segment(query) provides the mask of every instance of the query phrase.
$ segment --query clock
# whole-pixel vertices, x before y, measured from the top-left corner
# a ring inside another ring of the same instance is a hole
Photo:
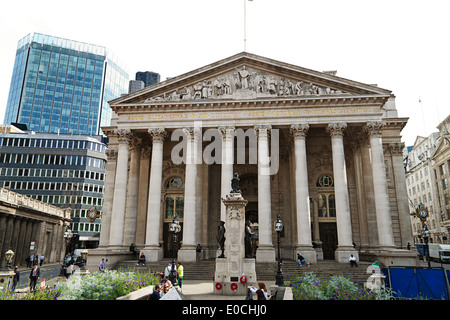
[[[418,215],[421,219],[423,219],[427,218],[428,214],[428,213],[427,209],[423,208],[421,208],[420,210],[419,208]]]
[[[96,218],[97,218],[98,214],[98,212],[94,209],[90,209],[88,212],[88,217],[91,223],[93,223]]]

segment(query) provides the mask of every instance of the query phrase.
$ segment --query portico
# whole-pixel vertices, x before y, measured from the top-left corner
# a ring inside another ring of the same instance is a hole
[[[409,215],[401,201],[408,201],[404,188],[397,188],[403,175],[399,174],[401,157],[390,156],[401,143],[400,133],[407,119],[397,117],[393,95],[388,90],[336,77],[332,74],[305,69],[244,52],[110,102],[115,114],[110,126],[101,129],[109,137],[107,175],[105,186],[105,200],[99,249],[89,255],[109,256],[113,263],[125,258],[131,243],[146,254],[147,260],[156,261],[163,259],[172,248],[167,225],[176,215],[182,225],[178,255],[180,261],[195,261],[195,247],[199,242],[203,248],[203,258],[217,258],[217,231],[220,221],[225,221],[225,208],[221,200],[230,192],[233,172],[240,173],[242,196],[247,200],[246,215],[257,235],[256,262],[275,262],[276,234],[272,226],[279,213],[285,226],[281,241],[283,259],[295,259],[298,251],[312,263],[322,258],[346,262],[351,253],[360,259],[401,256],[404,261],[406,244],[412,241],[411,228],[403,217]]]

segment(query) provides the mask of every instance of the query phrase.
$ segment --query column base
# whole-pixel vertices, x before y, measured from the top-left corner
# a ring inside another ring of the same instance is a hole
[[[183,245],[179,251],[178,249],[178,261],[185,262],[196,262],[196,246],[190,245],[187,246]]]
[[[265,262],[274,263],[276,260],[276,256],[274,247],[269,245],[260,245],[257,250],[256,253],[256,260],[258,263]]]
[[[297,259],[297,253],[300,253],[306,260],[307,261],[311,263],[317,263],[317,261],[318,259],[316,250],[311,246],[305,245],[298,245],[296,249],[295,259]]]
[[[357,259],[355,260],[359,261],[359,256],[358,251],[357,251],[351,246],[348,246],[344,247],[338,247],[338,248],[335,252],[335,259],[337,262],[344,263],[348,263],[349,261],[350,256],[352,255]]]
[[[162,260],[163,258],[163,250],[161,247],[157,246],[145,246],[142,250],[146,258],[146,261],[151,262],[157,262]]]

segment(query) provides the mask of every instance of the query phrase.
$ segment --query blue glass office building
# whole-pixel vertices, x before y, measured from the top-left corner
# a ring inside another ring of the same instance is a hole
[[[35,33],[26,36],[18,42],[14,67],[4,120],[4,124],[21,123],[28,125],[28,129],[36,132],[97,135],[102,133],[100,127],[108,125],[111,119],[112,111],[107,102],[128,91],[129,76],[123,64],[104,47],[41,34]]]

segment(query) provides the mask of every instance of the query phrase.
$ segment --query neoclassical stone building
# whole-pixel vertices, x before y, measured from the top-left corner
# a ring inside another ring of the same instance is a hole
[[[408,119],[397,117],[394,95],[389,90],[338,77],[332,72],[318,72],[244,52],[109,102],[115,114],[109,127],[103,127],[103,132],[109,137],[108,156],[100,247],[90,251],[90,261],[106,256],[111,263],[128,258],[131,243],[146,254],[147,260],[156,261],[171,257],[172,241],[169,224],[176,215],[182,225],[178,255],[181,261],[195,261],[195,247],[199,242],[203,248],[203,258],[217,257],[217,231],[220,220],[225,221],[222,200],[231,190],[231,180],[235,172],[239,174],[242,194],[247,201],[246,217],[258,231],[257,262],[273,262],[275,258],[276,236],[273,223],[279,213],[284,225],[281,241],[282,254],[285,259],[295,259],[298,251],[311,261],[327,259],[347,261],[351,253],[363,260],[378,260],[388,264],[410,264],[412,255],[405,249],[408,242],[413,243],[409,215],[402,155],[401,131]]]

